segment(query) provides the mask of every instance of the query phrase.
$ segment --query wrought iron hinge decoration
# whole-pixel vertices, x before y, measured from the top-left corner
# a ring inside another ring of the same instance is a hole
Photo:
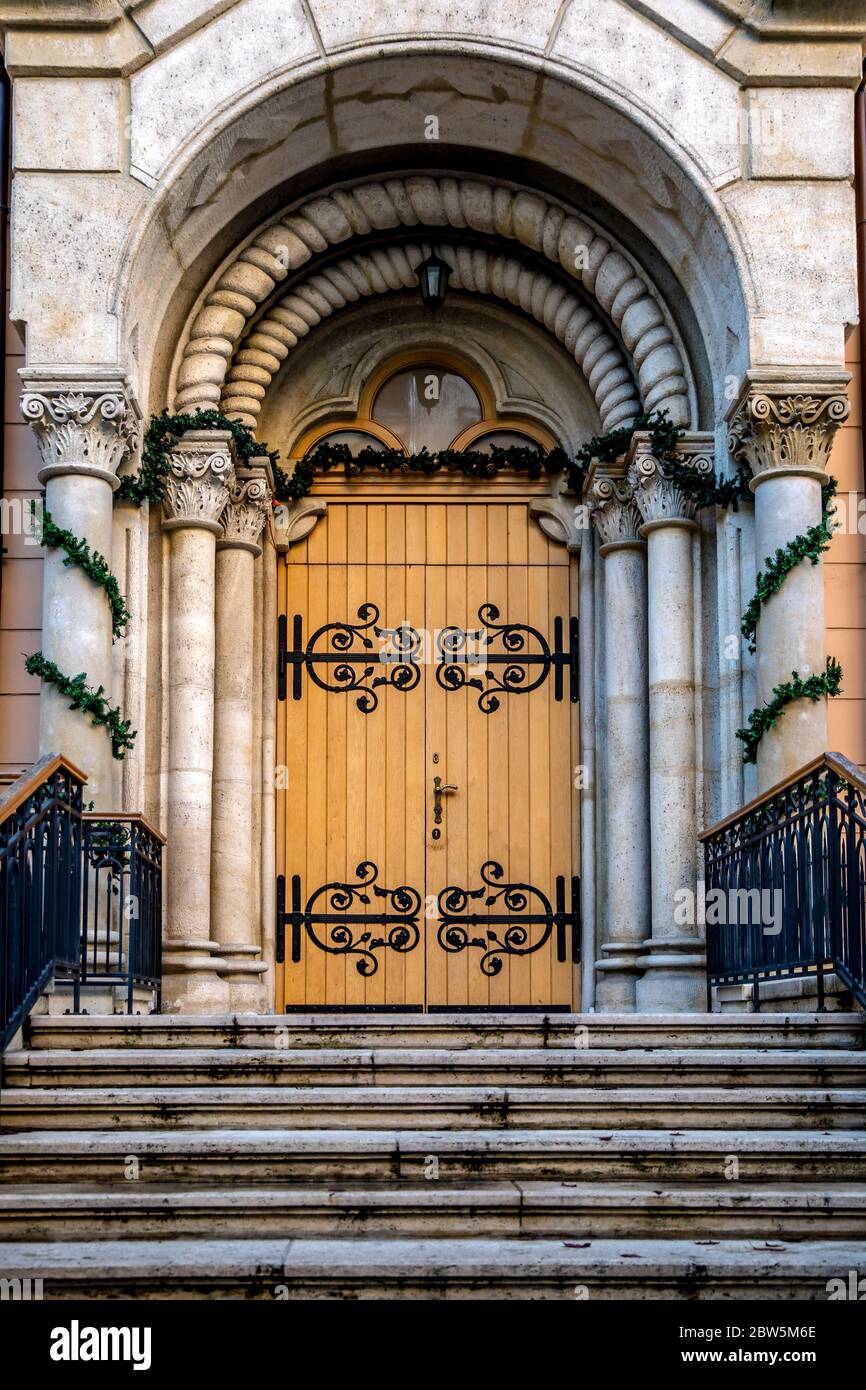
[[[415,949],[420,940],[421,896],[415,889],[404,885],[388,890],[377,883],[378,869],[374,863],[364,860],[355,871],[357,883],[332,881],[317,888],[302,906],[300,875],[293,875],[291,881],[291,906],[286,910],[286,881],[282,875],[277,880],[276,960],[283,963],[286,953],[286,925],[291,929],[291,961],[296,964],[301,960],[302,932],[306,934],[313,945],[329,954],[356,956],[356,971],[366,979],[378,973],[380,958],[375,953],[386,948],[402,955]],[[386,901],[390,908],[379,912],[353,911],[356,904],[370,905],[372,892],[373,898]],[[372,927],[384,928],[382,935],[374,935]],[[323,940],[317,933],[318,926],[325,928]]]
[[[357,611],[358,623],[332,622],[319,627],[304,646],[302,616],[297,614],[293,616],[291,648],[288,644],[287,618],[280,615],[278,630],[279,643],[278,698],[286,700],[288,669],[292,674],[292,700],[302,699],[302,676],[304,669],[317,686],[328,692],[350,694],[358,691],[357,708],[367,715],[377,708],[379,701],[376,690],[385,685],[404,692],[414,689],[420,681],[423,640],[421,633],[406,624],[394,629],[378,627],[380,613],[376,604],[364,603]],[[378,645],[378,656],[372,655]],[[320,665],[326,674],[319,674]]]
[[[358,608],[358,623],[334,622],[321,626],[304,644],[302,615],[295,614],[292,620],[292,638],[289,646],[287,617],[279,616],[278,699],[286,700],[290,670],[292,700],[302,699],[304,669],[319,688],[334,693],[357,694],[356,705],[363,714],[372,713],[379,705],[378,689],[385,686],[407,693],[418,686],[425,657],[425,634],[405,623],[395,628],[379,627],[380,610],[369,601]],[[567,621],[558,615],[553,621],[553,645],[536,629],[523,623],[499,623],[500,610],[488,601],[478,611],[480,630],[448,626],[435,635],[436,682],[446,693],[468,688],[480,691],[477,705],[487,715],[500,708],[500,694],[527,694],[541,686],[553,671],[554,700],[563,701],[567,682],[569,702],[577,704],[579,688],[578,619],[571,616]]]
[[[554,677],[554,700],[563,701],[566,673],[568,677],[570,703],[578,701],[578,626],[576,617],[570,617],[568,647],[564,641],[564,619],[554,617],[553,649],[537,629],[522,623],[499,623],[500,610],[488,601],[477,612],[482,629],[466,630],[456,627],[445,628],[437,636],[436,680],[442,689],[452,691],[469,687],[479,690],[478,708],[487,715],[500,708],[499,694],[527,694],[541,686],[552,669]],[[480,674],[471,674],[476,667]]]
[[[479,962],[481,973],[493,978],[502,971],[504,957],[526,956],[537,952],[547,943],[555,929],[556,960],[562,964],[570,957],[574,963],[580,960],[579,877],[571,876],[570,911],[566,907],[566,878],[560,874],[555,880],[555,908],[539,888],[524,882],[503,882],[504,870],[500,863],[490,860],[479,871],[483,886],[473,889],[450,885],[438,894],[439,926],[437,936],[445,952],[458,953],[473,947],[484,952]],[[471,901],[482,899],[489,912],[481,913],[468,911]],[[480,928],[483,934],[474,934]]]

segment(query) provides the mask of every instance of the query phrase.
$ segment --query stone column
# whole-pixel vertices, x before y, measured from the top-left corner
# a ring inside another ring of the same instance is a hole
[[[92,369],[65,373],[61,381],[49,373],[30,368],[23,373],[22,415],[34,426],[43,465],[38,476],[45,489],[45,506],[56,525],[82,539],[111,565],[113,494],[119,485],[117,470],[128,450],[135,448],[138,421],[125,378],[115,372]],[[104,591],[77,566],[64,565],[65,554],[60,548],[46,548],[43,568],[42,653],[70,678],[84,671],[89,687],[102,687],[108,702],[112,704],[112,614]],[[60,752],[87,774],[86,799],[102,810],[112,809],[112,750],[110,733],[76,708],[51,683],[43,683],[40,702],[39,753]]]
[[[221,533],[219,520],[235,478],[231,434],[220,431],[191,431],[184,435],[169,457],[170,468],[164,499],[164,527],[170,534],[169,577],[169,747],[167,803],[167,925],[164,958],[164,996],[168,1007],[185,1012],[220,1012],[230,1008],[230,987],[219,975],[223,963],[214,950],[210,927],[215,633],[215,544]]]
[[[276,809],[275,786],[277,684],[277,664],[274,656],[277,640],[277,555],[270,526],[263,532],[262,697],[261,783],[262,787],[261,838],[261,929],[262,951],[266,966],[264,981],[267,1001],[273,1001],[275,992],[276,870]]]
[[[214,767],[211,860],[211,911],[215,953],[223,958],[222,977],[229,984],[231,1010],[263,1012],[269,1005],[262,980],[267,966],[261,959],[259,920],[260,900],[255,888],[252,804],[254,745],[254,644],[255,558],[262,554],[259,540],[271,506],[272,476],[269,460],[253,460],[250,467],[238,467],[222,518],[222,537],[216,543],[216,649],[214,700]]]
[[[649,453],[648,435],[637,434],[631,446],[630,475],[648,544],[648,658],[652,932],[639,965],[644,972],[637,986],[636,1006],[640,1012],[696,1012],[705,1010],[706,994],[703,947],[697,909],[696,752],[693,561],[694,505],[664,474],[658,460]],[[712,457],[693,460],[694,466],[711,472]]]
[[[603,939],[597,964],[596,1007],[599,1012],[630,1012],[635,1008],[639,956],[649,928],[649,854],[646,581],[645,543],[639,536],[640,519],[629,483],[620,476],[602,476],[592,469],[586,495],[601,544],[597,550],[603,564],[603,621],[600,639],[604,646],[604,672],[607,719],[599,738],[604,739],[604,774],[608,781],[602,841],[606,862],[606,892],[603,910]]]
[[[729,443],[732,454],[747,461],[754,475],[751,485],[755,500],[755,557],[758,570],[764,570],[767,558],[820,521],[822,506],[821,490],[835,433],[850,412],[845,387],[849,375],[829,372],[809,381],[793,380],[783,374],[750,372],[747,386],[732,415]],[[758,706],[772,701],[775,687],[790,680],[794,671],[804,679],[826,670],[823,564],[804,560],[788,574],[780,590],[763,604],[757,630],[756,678]],[[827,699],[800,699],[787,706],[776,725],[764,734],[757,749],[758,791],[763,792],[788,777],[828,747]]]

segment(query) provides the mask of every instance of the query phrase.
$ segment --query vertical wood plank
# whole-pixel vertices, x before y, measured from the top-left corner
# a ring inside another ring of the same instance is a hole
[[[358,709],[356,694],[334,694],[328,698],[344,707],[346,724],[344,800],[346,831],[346,881],[354,881],[356,867],[369,857],[370,828],[365,799],[357,793],[364,787],[367,774],[367,743],[370,731],[369,718]],[[365,603],[380,597],[370,585],[367,566],[360,562],[347,565],[347,611],[353,618]],[[368,1002],[367,993],[369,982],[356,970],[359,957],[348,954],[345,958],[345,1004],[363,1004]],[[327,752],[329,761],[340,757],[339,744]],[[350,511],[363,512],[364,508],[355,506]],[[360,929],[353,928],[355,939],[360,935]],[[355,903],[352,910],[359,910],[362,905]]]
[[[425,900],[431,914],[426,923],[426,1003],[441,1005],[448,1002],[448,958],[438,941],[438,925],[435,912],[435,900],[447,883],[447,843],[444,838],[433,840],[432,793],[435,774],[443,776],[449,759],[445,705],[445,700],[456,697],[445,694],[435,682],[435,666],[432,661],[426,666],[425,675],[427,714],[425,772],[425,802],[427,810]],[[444,565],[434,565],[426,569],[426,627],[431,635],[446,626],[446,571]],[[434,763],[434,755],[438,755],[438,762]]]

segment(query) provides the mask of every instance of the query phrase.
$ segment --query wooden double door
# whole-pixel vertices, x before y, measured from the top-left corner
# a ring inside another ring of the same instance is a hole
[[[329,500],[326,514],[305,541],[289,549],[281,566],[277,808],[278,866],[277,1009],[390,1007],[408,1009],[573,1006],[579,938],[576,820],[577,638],[569,557],[530,521],[527,500],[371,500]]]

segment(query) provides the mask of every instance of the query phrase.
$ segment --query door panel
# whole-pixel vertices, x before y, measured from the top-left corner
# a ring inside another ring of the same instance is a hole
[[[277,715],[287,786],[277,794],[278,869],[286,878],[285,965],[278,968],[277,1006],[483,1008],[573,1005],[572,876],[576,871],[572,769],[576,761],[577,710],[566,679],[537,660],[513,672],[521,656],[553,645],[554,619],[563,619],[566,633],[574,598],[567,552],[549,543],[529,518],[526,502],[329,503],[327,514],[307,539],[289,551],[280,578],[280,610],[301,640],[287,665],[286,696]],[[456,628],[482,637],[468,648],[488,664],[463,661],[456,685],[443,677],[442,630]],[[381,628],[415,630],[413,664],[380,661]],[[433,819],[433,776],[458,789],[442,796],[441,825]],[[512,635],[509,649],[504,624],[533,628]]]

